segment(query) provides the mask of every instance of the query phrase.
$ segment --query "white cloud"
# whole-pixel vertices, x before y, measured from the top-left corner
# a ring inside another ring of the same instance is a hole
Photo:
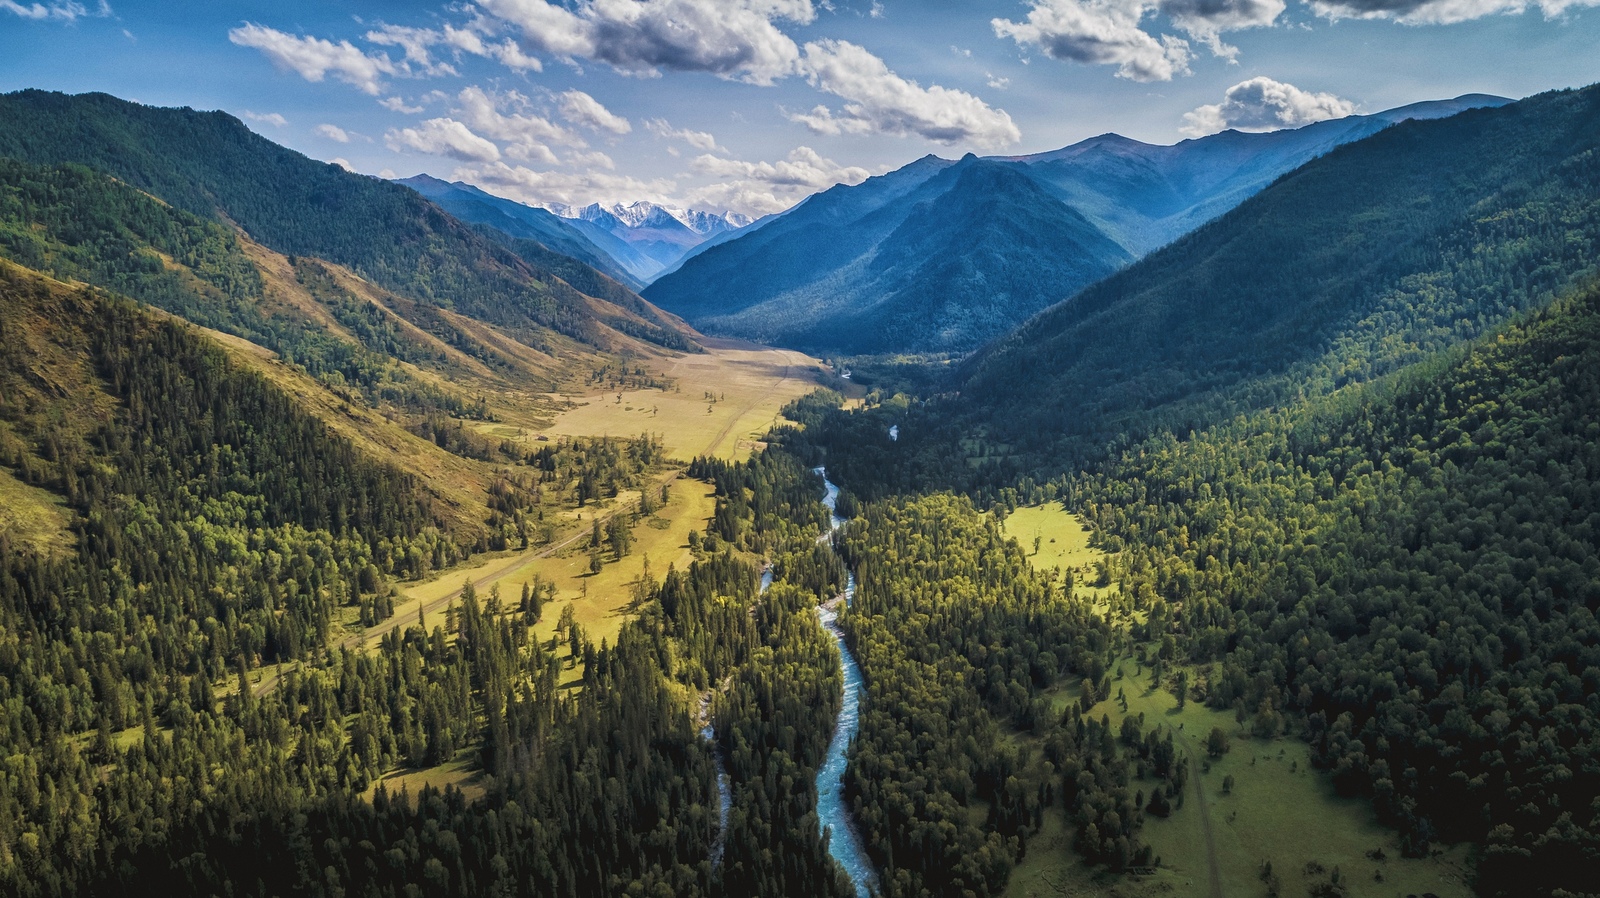
[[[671,204],[675,182],[663,179],[644,181],[632,177],[587,169],[568,171],[538,171],[525,166],[495,162],[458,167],[450,178],[473,184],[490,192],[529,204],[556,203],[579,206],[597,202],[605,204],[626,203],[644,200],[661,204]]]
[[[1257,77],[1236,84],[1226,90],[1223,103],[1203,106],[1183,115],[1187,124],[1181,129],[1183,133],[1198,137],[1231,128],[1243,131],[1265,131],[1299,127],[1319,121],[1349,116],[1355,112],[1355,104],[1330,93],[1314,93],[1265,77]]]
[[[694,189],[690,198],[694,204],[725,208],[753,215],[768,214],[786,209],[805,197],[838,184],[858,184],[871,175],[865,168],[841,165],[823,157],[810,147],[802,146],[791,151],[786,159],[776,162],[753,162],[703,155],[692,161],[693,168],[699,173],[722,179],[717,183]]]
[[[76,2],[52,2],[48,4],[36,2],[29,4],[20,3],[15,0],[0,0],[0,9],[29,20],[38,21],[53,20],[71,22],[83,17],[110,17],[113,13],[108,3],[102,0],[92,14],[83,4]]]
[[[1157,7],[1151,0],[1035,0],[1024,23],[997,18],[990,21],[996,35],[1013,39],[1019,46],[1033,46],[1055,59],[1091,64],[1117,64],[1117,76],[1141,82],[1168,81],[1177,74],[1187,74],[1191,55],[1186,41],[1169,35],[1157,38],[1141,29],[1141,21]]]
[[[561,114],[568,122],[598,131],[605,131],[618,135],[630,133],[633,125],[625,118],[614,114],[592,96],[580,90],[570,90],[559,94]]]
[[[280,114],[276,113],[258,113],[247,110],[242,113],[243,117],[251,121],[276,127],[281,127],[286,126],[288,122],[286,118]]]
[[[527,98],[514,91],[493,95],[480,87],[473,86],[461,90],[454,111],[474,131],[504,145],[507,156],[515,160],[554,164],[558,161],[548,145],[552,143],[580,148],[586,143],[574,133],[528,110],[531,105]]]
[[[645,126],[653,134],[665,140],[680,140],[695,149],[707,152],[722,152],[713,135],[708,132],[685,129],[675,129],[664,119],[657,118],[646,121]]]
[[[333,124],[324,123],[316,126],[313,130],[317,134],[340,143],[348,143],[350,140],[350,134],[343,129]]]
[[[310,82],[321,82],[329,73],[369,94],[376,95],[381,89],[380,76],[400,74],[400,70],[386,55],[365,53],[347,41],[333,42],[313,37],[292,35],[268,27],[249,23],[229,31],[229,40],[234,44],[257,49],[281,69],[294,71]]]
[[[1003,90],[1009,86],[1010,82],[1009,77],[997,76],[986,72],[987,84],[990,88]]]
[[[1179,29],[1206,46],[1216,55],[1234,61],[1238,52],[1237,48],[1223,43],[1220,38],[1223,32],[1270,26],[1285,9],[1285,0],[1160,0],[1159,9],[1170,18]]]
[[[1390,19],[1407,24],[1452,24],[1499,14],[1521,14],[1532,9],[1539,9],[1547,19],[1560,16],[1574,8],[1600,6],[1599,0],[1455,0],[1308,0],[1316,14],[1335,20],[1342,18]]]
[[[883,61],[858,45],[836,39],[807,43],[801,66],[809,82],[820,90],[843,98],[847,102],[838,112],[820,105],[807,113],[790,114],[790,118],[821,134],[881,134],[897,136],[917,136],[943,144],[969,143],[986,147],[1007,145],[1020,139],[1020,132],[1005,111],[993,109],[972,94],[936,85],[925,88],[890,71]]]
[[[405,60],[423,73],[430,76],[455,75],[459,74],[453,66],[433,59],[430,48],[446,41],[442,32],[429,29],[384,24],[366,33],[365,38],[370,43],[403,48],[405,55]]]
[[[615,170],[615,162],[605,153],[598,151],[579,151],[568,154],[567,164],[574,167],[585,168],[602,168],[608,170]]]
[[[379,101],[379,105],[392,111],[407,114],[418,114],[424,111],[424,107],[407,105],[402,98],[396,96],[394,97],[389,97]]]
[[[342,168],[349,172],[355,173],[355,170],[349,161],[341,157],[335,157],[329,161],[329,162]]]
[[[885,17],[885,10],[881,0],[874,0],[870,8],[869,17],[875,19],[880,19]]]
[[[766,84],[792,73],[800,55],[795,43],[774,24],[775,19],[809,24],[816,16],[810,0],[579,0],[570,8],[541,0],[478,0],[479,6],[490,14],[519,27],[527,47],[559,58],[601,61],[623,72],[652,75],[662,69],[705,72],[758,84]]]
[[[415,128],[391,129],[385,136],[386,145],[393,151],[414,150],[432,155],[448,157],[467,162],[495,162],[501,158],[500,150],[494,143],[472,132],[465,124],[450,118],[437,118],[425,121]]]

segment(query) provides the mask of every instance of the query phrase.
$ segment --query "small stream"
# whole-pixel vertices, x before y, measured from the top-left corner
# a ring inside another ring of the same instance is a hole
[[[710,859],[713,870],[720,866],[724,853],[732,798],[730,778],[722,751],[717,741],[714,725],[710,721],[710,693],[701,698],[700,715],[709,722],[699,730],[701,737],[711,746],[717,774],[718,812],[718,830],[710,854]],[[760,592],[764,593],[773,581],[773,571],[770,566],[763,569],[760,579]]]
[[[817,609],[821,625],[833,638],[839,650],[843,675],[843,703],[825,759],[817,775],[819,825],[826,831],[831,830],[829,852],[845,871],[854,885],[858,898],[868,898],[877,884],[877,876],[866,854],[849,807],[844,798],[843,776],[847,765],[847,751],[859,727],[859,710],[863,685],[861,671],[838,626],[836,610],[820,604]],[[839,487],[826,479],[825,468],[816,468],[816,473],[823,476],[827,492],[823,502],[830,511],[830,535],[846,522],[836,512]],[[849,572],[842,600],[845,606],[853,599],[856,586],[854,574]]]

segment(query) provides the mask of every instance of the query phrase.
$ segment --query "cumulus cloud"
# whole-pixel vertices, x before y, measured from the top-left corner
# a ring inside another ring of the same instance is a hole
[[[1342,18],[1390,19],[1407,24],[1452,24],[1499,14],[1520,14],[1537,7],[1547,19],[1557,17],[1572,9],[1600,5],[1599,0],[1455,0],[1310,0],[1310,5],[1317,14],[1336,20]]]
[[[491,15],[520,28],[526,47],[560,58],[599,61],[630,74],[655,74],[661,70],[698,71],[764,85],[792,73],[800,55],[795,43],[774,24],[779,19],[807,25],[816,17],[810,0],[580,0],[570,8],[541,0],[479,0],[479,6]]]
[[[602,168],[608,170],[615,170],[615,162],[605,153],[598,151],[581,151],[568,154],[568,164],[575,167],[592,168]]]
[[[353,173],[356,171],[348,160],[341,157],[336,157],[328,161],[331,163],[338,166],[349,172]]]
[[[457,75],[456,69],[449,64],[434,59],[431,50],[434,46],[447,42],[444,32],[429,29],[385,24],[367,32],[364,39],[373,44],[400,47],[404,52],[406,61],[424,74],[432,76]]]
[[[604,131],[619,135],[630,133],[633,127],[627,119],[613,113],[591,95],[579,90],[570,90],[559,94],[561,115],[569,122],[597,131]]]
[[[313,130],[317,134],[340,143],[347,143],[351,140],[348,132],[338,126],[332,124],[324,123],[316,126]]]
[[[721,179],[716,183],[691,190],[691,201],[697,204],[730,209],[754,215],[768,214],[786,209],[805,197],[838,184],[858,184],[871,175],[865,168],[845,166],[823,157],[810,147],[802,146],[791,151],[786,159],[776,162],[752,162],[723,158],[707,154],[696,158],[692,164],[695,171]]]
[[[454,111],[474,132],[504,144],[507,156],[515,160],[555,164],[557,160],[549,145],[553,143],[580,148],[585,146],[584,141],[572,132],[531,111],[531,101],[515,91],[492,94],[479,87],[473,86],[461,90]]]
[[[1034,0],[1025,22],[996,18],[990,21],[996,36],[1012,38],[1019,46],[1035,47],[1054,59],[1090,64],[1117,64],[1117,76],[1141,82],[1170,81],[1175,74],[1187,74],[1191,56],[1187,41],[1169,35],[1157,38],[1141,29],[1141,20],[1155,8],[1145,0]]]
[[[923,87],[890,71],[885,62],[858,45],[836,39],[806,44],[801,67],[809,82],[820,90],[843,98],[847,103],[838,111],[820,105],[805,113],[793,113],[788,117],[821,134],[883,134],[897,136],[917,136],[943,144],[970,143],[980,146],[1001,146],[1020,140],[1020,132],[1006,112],[992,108],[972,94],[936,85]]]
[[[379,101],[379,105],[392,111],[407,114],[418,114],[424,111],[424,107],[420,106],[413,106],[406,104],[402,98],[396,96],[394,97],[389,97]]]
[[[112,15],[111,7],[102,0],[92,14],[81,2],[62,2],[21,4],[13,0],[0,0],[0,9],[33,21],[53,20],[71,22],[82,17],[92,16],[103,17]]]
[[[1184,116],[1186,124],[1181,130],[1185,133],[1197,137],[1231,128],[1243,131],[1266,131],[1298,127],[1324,120],[1344,117],[1355,113],[1355,104],[1330,93],[1314,93],[1265,77],[1257,77],[1238,83],[1226,90],[1223,103],[1198,107]]]
[[[657,118],[646,121],[645,126],[653,134],[663,139],[681,141],[693,148],[706,152],[720,152],[721,150],[712,134],[708,132],[673,128],[665,119]]]
[[[997,36],[1012,38],[1019,46],[1036,48],[1052,58],[1086,64],[1109,64],[1118,66],[1117,76],[1143,82],[1171,80],[1175,75],[1188,74],[1192,53],[1189,42],[1176,36],[1152,34],[1145,20],[1159,13],[1166,16],[1175,28],[1220,56],[1234,62],[1239,51],[1221,40],[1223,33],[1274,24],[1285,9],[1285,0],[1031,0],[1030,12],[1024,22],[995,18],[990,22]],[[1387,2],[1383,0],[1350,0],[1354,2]]]
[[[450,178],[473,184],[492,193],[530,204],[557,203],[580,206],[596,202],[607,204],[645,200],[661,204],[672,204],[670,196],[676,185],[673,181],[661,179],[641,180],[633,177],[588,169],[561,171],[540,171],[521,165],[510,165],[503,161],[457,167]]]
[[[1285,9],[1284,0],[1161,0],[1159,9],[1171,19],[1175,26],[1209,48],[1214,55],[1235,60],[1238,52],[1237,48],[1221,42],[1221,33],[1256,27],[1270,26]]]
[[[388,56],[381,54],[367,54],[347,41],[333,42],[313,37],[291,35],[275,29],[251,23],[229,31],[229,40],[236,45],[257,49],[281,69],[295,72],[308,81],[321,82],[329,74],[371,95],[377,95],[381,89],[381,76],[399,74],[400,70]]]
[[[242,117],[251,121],[276,127],[282,127],[288,124],[287,118],[278,113],[258,113],[247,110],[242,113]]]
[[[431,155],[442,156],[468,162],[496,162],[502,157],[499,148],[492,142],[474,133],[465,124],[450,118],[436,118],[424,122],[415,128],[391,129],[385,136],[386,145],[393,151],[414,150]]]

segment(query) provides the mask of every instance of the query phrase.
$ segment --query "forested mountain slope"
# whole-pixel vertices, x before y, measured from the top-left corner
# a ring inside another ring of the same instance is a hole
[[[78,163],[103,171],[194,215],[235,224],[262,245],[288,256],[311,256],[348,267],[378,285],[410,299],[454,310],[498,327],[534,348],[550,349],[552,331],[601,350],[619,346],[618,331],[675,349],[691,345],[680,326],[625,289],[607,303],[596,304],[555,272],[483,237],[407,188],[317,162],[253,134],[239,120],[225,114],[141,106],[103,94],[68,95],[30,90],[0,96],[0,156],[37,164]]]
[[[638,585],[642,619],[626,625],[614,646],[592,644],[574,624],[562,631],[575,647],[567,662],[529,632],[550,592],[538,583],[518,600],[466,590],[449,614],[392,630],[370,651],[332,644],[335,615],[348,603],[381,617],[389,582],[452,559],[429,492],[417,479],[365,456],[196,329],[94,289],[70,285],[0,262],[0,475],[60,497],[76,539],[44,552],[0,534],[0,853],[0,891],[21,896],[162,891],[168,894],[410,894],[423,883],[434,894],[842,894],[803,790],[777,786],[778,775],[811,781],[837,691],[833,647],[810,622],[810,605],[840,572],[796,565],[757,603],[757,568],[726,551]],[[728,545],[798,557],[817,552],[817,484],[791,461],[776,457],[715,470],[724,493],[716,518]],[[716,816],[712,755],[697,733],[681,692],[716,681],[732,687],[717,724],[737,753],[735,813],[721,870],[709,861]],[[469,804],[458,790],[362,794],[393,765],[429,767],[457,759],[484,770],[487,798]],[[290,661],[271,690],[251,682],[251,670]],[[788,717],[775,721],[757,702],[773,695],[776,676]]]
[[[1123,585],[1161,624],[1145,636],[1176,635],[1182,659],[1209,671],[1204,693],[1214,707],[1273,708],[1304,716],[1305,737],[1342,792],[1370,796],[1382,819],[1397,827],[1414,851],[1437,839],[1480,843],[1479,892],[1490,896],[1590,892],[1600,847],[1600,633],[1594,610],[1600,594],[1600,379],[1600,291],[1592,288],[1462,351],[1447,352],[1381,382],[1279,412],[1263,412],[1183,441],[1167,437],[1142,445],[1073,488],[1074,500],[1123,553]]]
[[[1262,739],[1286,731],[1304,742],[1340,792],[1367,798],[1410,855],[1458,840],[1475,844],[1478,893],[1499,896],[1592,893],[1590,871],[1600,858],[1600,687],[1598,435],[1600,416],[1600,281],[1594,269],[1600,232],[1600,91],[1555,93],[1443,121],[1402,125],[1309,164],[1214,224],[1047,313],[975,360],[960,395],[923,403],[900,396],[863,413],[795,410],[810,427],[787,444],[865,496],[913,493],[953,484],[1000,508],[1057,498],[1086,519],[1106,552],[1137,656],[1180,668],[1158,683],[1226,712]],[[928,592],[942,579],[915,565],[876,590],[887,598]],[[865,569],[891,571],[907,551],[883,534],[891,549],[859,555]],[[872,522],[929,499],[865,505]],[[1101,827],[1101,848],[1079,846],[1088,857],[1123,863]],[[863,794],[891,788],[901,774],[891,766]],[[882,601],[888,624],[921,624]],[[1068,816],[1082,837],[1094,814]],[[1136,847],[1126,814],[1117,811],[1122,834]],[[876,619],[859,622],[863,636],[882,628]]]
[[[1513,314],[1540,307],[1593,277],[1600,254],[1600,89],[1542,95],[1502,108],[1473,110],[1445,120],[1405,123],[1309,163],[1211,225],[1043,313],[963,365],[961,405],[1027,454],[1087,451],[1112,439],[1163,428],[1179,433],[1245,409],[1274,405],[1376,377],[1481,333]]]

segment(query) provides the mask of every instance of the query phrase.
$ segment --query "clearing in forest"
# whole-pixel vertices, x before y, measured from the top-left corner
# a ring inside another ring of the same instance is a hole
[[[1110,558],[1105,552],[1090,545],[1092,533],[1081,517],[1068,511],[1058,502],[1048,502],[1041,505],[1020,507],[1005,517],[1002,527],[1005,533],[1017,541],[1035,570],[1062,572],[1072,570],[1074,587],[1079,593],[1093,596],[1096,603],[1106,603],[1113,591],[1105,570]]]
[[[1162,863],[1154,876],[1118,875],[1085,866],[1071,847],[1073,831],[1063,823],[1059,806],[1046,813],[1054,818],[1030,844],[1026,859],[1015,869],[1007,893],[1012,898],[1068,894],[1097,894],[1127,898],[1161,895],[1210,895],[1213,857],[1223,896],[1267,895],[1262,864],[1270,860],[1280,895],[1339,894],[1352,898],[1433,894],[1445,898],[1470,898],[1470,846],[1456,846],[1422,859],[1402,858],[1397,833],[1379,823],[1367,799],[1339,797],[1327,775],[1311,766],[1309,745],[1293,734],[1259,739],[1250,733],[1251,718],[1240,724],[1234,713],[1211,710],[1191,697],[1181,712],[1171,688],[1178,669],[1167,667],[1162,688],[1152,688],[1150,667],[1125,657],[1111,667],[1111,695],[1089,710],[1092,717],[1108,716],[1115,732],[1124,717],[1144,715],[1144,731],[1172,732],[1176,749],[1195,764],[1182,803],[1166,820],[1147,813],[1141,835]],[[1218,759],[1207,755],[1207,737],[1214,726],[1226,734],[1230,749]],[[1079,698],[1078,682],[1058,686],[1055,707],[1062,713]],[[1133,785],[1148,795],[1158,781],[1148,778]],[[1202,678],[1203,670],[1186,669],[1190,685]],[[1342,891],[1328,891],[1336,870]],[[1128,700],[1124,713],[1118,693]]]
[[[666,389],[625,387],[560,395],[568,397],[574,405],[559,414],[545,432],[550,435],[637,437],[646,432],[660,435],[669,456],[686,461],[703,454],[726,459],[747,459],[764,435],[779,421],[779,410],[786,404],[817,389],[826,368],[819,361],[796,351],[774,349],[739,341],[705,339],[707,352],[644,365],[672,382]]]

